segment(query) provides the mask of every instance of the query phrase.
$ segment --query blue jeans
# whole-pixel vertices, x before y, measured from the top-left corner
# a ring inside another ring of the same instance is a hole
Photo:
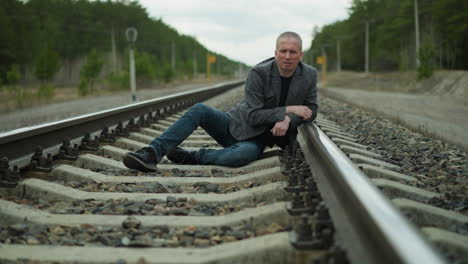
[[[203,148],[197,151],[195,156],[199,164],[206,165],[217,165],[233,167],[243,166],[258,159],[265,148],[265,146],[254,141],[238,141],[229,133],[229,115],[225,112],[220,111],[203,104],[195,104],[178,120],[171,126],[160,136],[152,141],[150,145],[154,149],[159,160],[170,151],[174,149],[188,137],[199,126],[203,128],[211,137],[223,147],[223,149],[209,149]]]

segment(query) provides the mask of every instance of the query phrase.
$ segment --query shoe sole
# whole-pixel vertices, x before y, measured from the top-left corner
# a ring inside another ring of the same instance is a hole
[[[144,172],[153,172],[157,170],[157,168],[156,164],[150,164],[144,163],[138,159],[132,156],[133,155],[126,154],[123,160],[124,165],[128,168]]]

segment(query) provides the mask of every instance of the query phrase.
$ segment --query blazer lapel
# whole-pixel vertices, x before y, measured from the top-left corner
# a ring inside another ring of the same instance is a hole
[[[297,98],[300,93],[302,77],[302,67],[299,63],[292,78],[289,88],[288,95],[286,99],[286,105],[296,104],[297,102],[295,101],[305,98]]]
[[[280,101],[281,91],[281,82],[280,75],[276,61],[275,59],[275,61],[272,65],[273,69],[271,69],[271,79],[273,92],[275,96],[275,104],[277,107]]]

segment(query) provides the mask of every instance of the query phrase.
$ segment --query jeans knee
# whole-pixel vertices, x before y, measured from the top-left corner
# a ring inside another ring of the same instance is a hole
[[[260,157],[262,151],[255,145],[250,146],[246,146],[244,145],[240,150],[231,152],[228,158],[228,163],[235,167],[245,166],[246,165],[256,160]]]
[[[190,111],[199,112],[204,112],[206,110],[207,106],[207,105],[201,103],[197,103],[193,105],[190,109]]]
[[[207,111],[208,108],[209,107],[201,103],[196,103],[198,104],[193,105],[186,114],[190,116],[198,118],[198,119],[203,118],[203,117]]]

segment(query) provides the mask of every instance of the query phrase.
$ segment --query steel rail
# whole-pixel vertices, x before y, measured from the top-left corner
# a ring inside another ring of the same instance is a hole
[[[39,125],[22,128],[0,134],[0,158],[7,157],[10,162],[10,167],[15,165],[21,168],[27,166],[34,151],[37,146],[42,146],[45,152],[50,153],[54,156],[58,153],[61,143],[64,138],[69,138],[72,143],[79,142],[87,132],[95,135],[105,127],[114,128],[120,120],[125,124],[130,118],[137,118],[142,115],[146,115],[151,112],[167,112],[174,109],[179,105],[183,103],[190,104],[199,102],[213,96],[224,92],[232,88],[242,85],[245,81],[241,80],[237,81],[227,82],[208,87],[193,90],[127,105],[93,113]]]
[[[332,141],[314,124],[309,123],[300,127],[298,139],[313,176],[328,207],[337,232],[337,240],[345,248],[352,263],[412,263],[416,264],[425,263],[445,263],[428,242],[423,238],[418,229],[408,222],[405,218],[391,203]]]

